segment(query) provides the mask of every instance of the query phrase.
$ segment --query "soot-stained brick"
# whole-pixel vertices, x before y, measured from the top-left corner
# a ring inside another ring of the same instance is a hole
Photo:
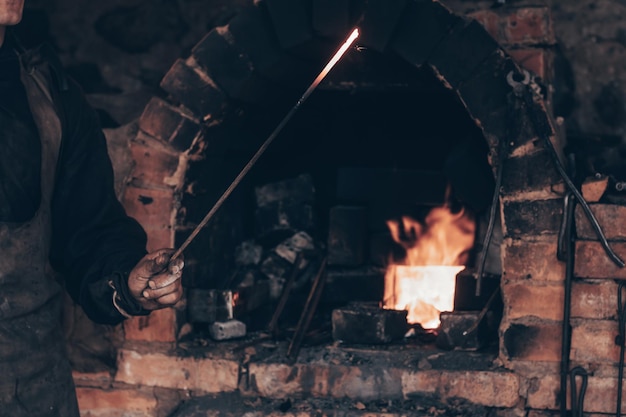
[[[526,235],[531,235],[554,234],[558,232],[560,226],[562,214],[562,199],[553,199],[549,200],[543,200],[516,202],[506,202],[503,209],[506,228],[506,235],[510,237],[516,237]]]

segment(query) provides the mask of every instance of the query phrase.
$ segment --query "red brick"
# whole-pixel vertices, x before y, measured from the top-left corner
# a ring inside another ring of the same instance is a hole
[[[154,311],[148,316],[140,316],[129,319],[124,322],[125,337],[127,340],[165,342],[175,342],[176,340],[179,327],[178,316],[176,309],[172,308],[166,308],[160,310]]]
[[[528,70],[538,76],[543,80],[551,80],[553,77],[551,71],[552,66],[551,63],[552,58],[549,52],[543,49],[535,48],[524,48],[522,49],[513,49],[507,51],[512,58],[522,67]]]
[[[441,382],[441,371],[429,370],[427,371],[420,371],[414,372],[408,371],[402,374],[402,381],[403,397],[409,397],[414,394],[433,394],[438,392],[438,388]]]
[[[402,398],[402,370],[394,368],[388,369],[377,367],[368,368],[334,365],[323,365],[319,363],[288,365],[272,363],[251,363],[249,367],[250,385],[252,392],[258,395],[271,398],[287,398],[294,395],[311,395],[315,397],[328,396],[335,398],[345,398],[368,400],[383,398]]]
[[[179,184],[173,184],[172,182],[179,165],[179,154],[167,148],[159,142],[145,135],[139,134],[136,139],[132,141],[130,146],[132,157],[135,163],[132,172],[133,181],[139,181],[142,185],[170,186]]]
[[[544,319],[555,320],[562,320],[563,313],[564,290],[563,285],[536,285],[518,282],[513,284],[504,284],[502,287],[506,316],[509,320],[523,317],[532,316]]]
[[[542,375],[541,377],[531,378],[528,381],[527,407],[539,409],[558,409],[558,399],[560,388],[560,378],[557,373],[556,375]]]
[[[513,407],[519,402],[519,377],[512,373],[494,372],[483,371],[449,372],[444,371],[441,378],[440,395],[444,398],[465,398],[473,403],[493,407]]]
[[[176,203],[173,189],[149,189],[139,188],[130,184],[126,189],[122,199],[122,203],[128,214],[139,222],[149,234],[154,231],[158,231],[167,230],[173,227],[175,205]]]
[[[588,379],[588,386],[585,395],[584,407],[585,416],[592,416],[591,412],[600,413],[610,413],[614,414],[616,402],[617,380],[614,378],[595,377],[590,375]],[[559,395],[560,381],[558,375],[548,375],[536,379],[530,386],[527,403],[529,408],[558,410],[559,406],[557,400]],[[567,406],[570,410],[570,391],[568,387],[567,394]],[[622,403],[622,413],[626,412],[626,403]],[[543,416],[544,414],[537,414],[539,416]],[[552,414],[545,414],[547,416]]]
[[[584,362],[618,362],[619,354],[619,346],[615,344],[615,337],[618,333],[618,325],[616,321],[586,320],[576,320],[572,327],[572,347],[571,356],[572,360]]]
[[[581,278],[610,279],[626,279],[626,268],[619,267],[608,255],[600,242],[588,241],[577,241],[575,247],[575,260],[574,275]],[[611,248],[622,260],[626,260],[626,242],[610,242]]]
[[[239,362],[223,359],[217,359],[182,357],[159,353],[148,353],[144,354],[126,349],[121,349],[118,354],[118,370],[115,381],[128,384],[190,390],[195,390],[207,393],[232,392],[236,390],[238,386]]]
[[[563,281],[565,274],[565,264],[556,259],[557,245],[556,238],[551,238],[548,240],[538,240],[534,241],[506,239],[504,243],[503,266],[504,273],[503,278],[510,281],[519,280],[558,281]]]
[[[588,204],[591,210],[598,222],[605,236],[609,240],[626,240],[626,206],[609,204]],[[576,230],[578,238],[586,240],[598,240],[598,236],[592,227],[581,206],[577,205],[575,214],[576,220]]]
[[[210,31],[192,49],[192,54],[196,61],[226,96],[235,100],[239,100],[249,103],[258,103],[265,98],[273,96],[278,86],[273,84],[266,79],[258,75],[250,58],[237,42],[233,42],[233,36],[223,26]]]
[[[81,416],[88,417],[116,417],[120,416],[135,417],[141,417],[149,415],[153,416],[157,414],[158,403],[153,394],[136,389],[117,390],[104,390],[92,388],[85,388],[77,387],[77,395]]]
[[[503,31],[505,43],[517,45],[520,44],[554,44],[555,40],[551,20],[550,9],[547,7],[531,7],[519,8],[512,13],[503,17]]]
[[[226,97],[205,72],[200,69],[194,59],[191,57],[186,60],[178,59],[168,71],[160,83],[161,88],[181,103],[192,112],[199,119],[204,121],[213,120],[219,120],[224,114]]]
[[[615,318],[617,311],[617,285],[614,281],[602,280],[604,281],[584,282],[574,282],[572,286],[571,305],[571,317],[576,318],[603,319]]]
[[[407,372],[402,376],[403,392],[405,397],[423,394],[435,394],[443,399],[464,398],[475,404],[497,407],[513,407],[519,402],[519,377],[512,373],[506,372],[474,371],[439,371],[432,370],[428,371]]]
[[[613,416],[615,415],[617,399],[617,378],[588,377],[588,385],[585,397],[584,409],[586,412],[609,413]],[[626,402],[622,401],[621,409],[622,413],[626,413]],[[626,390],[622,390],[624,399],[626,396]]]
[[[503,352],[510,360],[559,362],[561,359],[561,322],[539,322],[535,320],[520,321],[504,323],[502,327],[502,346]]]
[[[562,199],[558,198],[557,199],[537,200],[515,200],[503,201],[502,208],[502,218],[504,223],[503,232],[506,236],[516,239],[528,241],[534,236],[535,237],[554,235],[558,234],[560,227],[560,220],[562,216]],[[507,169],[512,169],[510,162],[512,159],[507,160]],[[551,170],[542,169],[549,175]],[[519,177],[516,182],[519,182]]]

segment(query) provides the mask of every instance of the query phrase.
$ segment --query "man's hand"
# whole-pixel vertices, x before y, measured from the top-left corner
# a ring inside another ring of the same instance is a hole
[[[129,274],[128,285],[131,295],[140,303],[142,307],[148,310],[154,310],[172,306],[178,302],[182,296],[183,290],[181,281],[182,271],[184,263],[181,257],[170,261],[170,257],[174,253],[174,249],[160,249],[148,254],[141,259]]]

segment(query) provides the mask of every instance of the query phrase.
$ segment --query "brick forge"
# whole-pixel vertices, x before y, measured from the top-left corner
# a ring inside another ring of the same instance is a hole
[[[363,32],[359,43],[380,52],[391,53],[415,67],[430,67],[443,84],[460,98],[490,147],[494,172],[503,166],[500,205],[505,240],[501,250],[504,311],[499,333],[499,350],[494,356],[453,352],[362,351],[333,347],[305,352],[296,364],[285,363],[280,354],[224,342],[202,352],[179,354],[175,343],[190,327],[185,321],[185,305],[124,323],[125,343],[119,351],[115,373],[76,374],[80,406],[85,416],[194,416],[199,415],[236,416],[264,408],[262,415],[429,416],[444,406],[505,416],[553,416],[559,408],[559,371],[564,292],[565,264],[557,260],[557,240],[562,214],[564,188],[545,140],[562,149],[556,126],[549,113],[549,97],[543,97],[528,84],[514,89],[506,79],[524,80],[524,67],[546,82],[551,82],[550,49],[554,41],[547,7],[512,7],[474,12],[471,16],[458,16],[435,0],[369,1],[363,10],[354,1],[293,1],[264,0],[244,10],[223,27],[213,29],[193,48],[190,57],[176,61],[160,83],[168,98],[152,98],[139,121],[140,130],[131,145],[136,165],[122,202],[148,231],[150,248],[177,246],[216,199],[192,175],[233,178],[221,159],[224,143],[247,134],[220,128],[243,101],[261,107],[291,104],[283,91],[304,89],[324,62],[302,48],[321,37],[341,40],[357,22]],[[616,398],[618,349],[613,342],[617,329],[617,286],[611,278],[626,277],[606,256],[594,233],[582,234],[576,245],[575,281],[572,292],[572,366],[582,365],[591,372],[584,409],[590,415],[612,414]],[[186,258],[190,279],[212,267],[202,263],[207,254],[190,251]],[[622,208],[598,204],[593,207],[602,225],[608,225]],[[319,404],[296,402],[301,397],[336,401],[329,411]],[[612,227],[609,239],[624,240],[626,232]],[[289,412],[279,411],[287,399],[294,400]],[[217,226],[206,231],[208,236],[221,236]],[[614,249],[626,257],[626,247],[618,243]],[[586,218],[578,213],[578,227],[584,229]],[[331,410],[345,400],[343,411]]]

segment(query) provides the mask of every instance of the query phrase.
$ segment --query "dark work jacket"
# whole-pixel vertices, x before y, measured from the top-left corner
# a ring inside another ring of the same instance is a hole
[[[96,114],[88,104],[79,86],[65,75],[57,58],[50,48],[43,47],[34,51],[26,51],[19,48],[9,32],[5,44],[0,50],[0,110],[23,122],[27,126],[33,126],[24,88],[19,78],[21,73],[40,77],[43,82],[61,123],[62,135],[51,204],[51,240],[49,258],[50,264],[61,277],[68,292],[93,321],[104,324],[117,324],[124,318],[114,307],[112,302],[113,290],[110,283],[119,291],[121,307],[132,314],[149,314],[130,297],[126,283],[129,272],[146,252],[146,235],[140,225],[126,214],[115,194],[113,172],[104,137]],[[12,137],[3,132],[0,124],[0,175],[0,208],[1,222],[23,222],[34,216],[41,203],[39,177],[41,170],[41,148],[36,131],[34,137]]]

